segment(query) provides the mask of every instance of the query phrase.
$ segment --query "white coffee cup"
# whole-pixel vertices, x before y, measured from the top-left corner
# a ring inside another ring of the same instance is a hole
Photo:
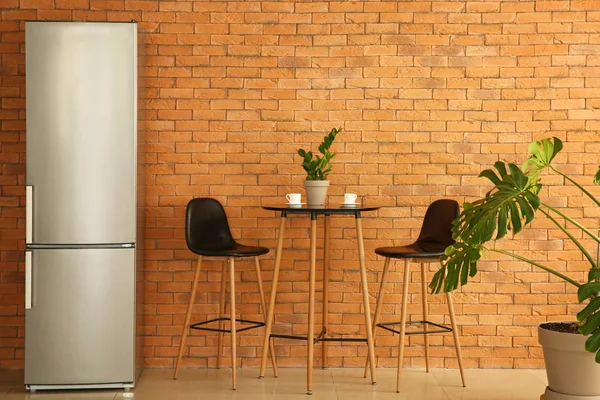
[[[355,203],[357,199],[357,195],[353,193],[345,193],[344,196],[344,204],[355,204]]]
[[[286,199],[288,202],[288,204],[300,204],[301,202],[301,194],[299,193],[291,193],[286,195]]]

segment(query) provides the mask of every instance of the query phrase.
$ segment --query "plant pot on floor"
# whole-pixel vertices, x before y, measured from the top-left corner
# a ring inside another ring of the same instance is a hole
[[[324,207],[327,195],[327,191],[330,183],[330,181],[326,180],[306,180],[305,185],[307,200],[307,205],[314,207]]]
[[[548,380],[548,386],[544,395],[546,400],[600,400],[600,364],[595,362],[595,353],[587,352],[584,345],[587,337],[579,333],[567,333],[570,326],[575,328],[570,330],[577,332],[575,324],[568,322],[550,323],[541,324],[538,329],[539,337],[539,343],[542,344]]]

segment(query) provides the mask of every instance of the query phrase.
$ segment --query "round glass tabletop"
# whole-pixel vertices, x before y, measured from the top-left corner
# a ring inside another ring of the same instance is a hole
[[[326,214],[330,215],[341,214],[354,214],[358,212],[374,211],[382,208],[378,206],[363,206],[359,204],[349,205],[323,206],[310,206],[302,204],[296,205],[285,204],[280,206],[262,206],[263,209],[267,210],[283,212],[294,214]]]

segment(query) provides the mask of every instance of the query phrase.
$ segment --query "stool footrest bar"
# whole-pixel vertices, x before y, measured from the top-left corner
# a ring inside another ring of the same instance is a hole
[[[430,325],[439,329],[431,330],[415,331],[405,332],[406,335],[427,334],[443,333],[452,332],[452,328],[447,326],[435,323],[428,321],[408,321],[405,325]],[[400,331],[389,327],[391,326],[398,325],[402,322],[387,322],[385,323],[378,323],[377,326],[379,327],[397,334],[400,334]]]
[[[202,322],[197,323],[190,325],[190,329],[218,332],[231,333],[231,329],[223,329],[203,327],[204,325],[218,321],[230,321],[230,318],[223,317],[221,318],[217,318]],[[265,326],[264,322],[240,319],[236,319],[236,322],[247,324],[251,324],[251,326],[244,327],[236,330],[236,332],[240,332]]]

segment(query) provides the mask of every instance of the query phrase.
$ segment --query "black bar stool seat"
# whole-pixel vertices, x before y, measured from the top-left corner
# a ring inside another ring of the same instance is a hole
[[[196,254],[208,257],[253,257],[267,254],[270,250],[268,248],[253,246],[249,246],[233,242],[234,243],[219,245],[212,245],[211,247],[195,248],[190,246],[189,249]]]
[[[188,248],[193,252],[201,256],[212,257],[253,257],[263,255],[268,253],[269,249],[262,247],[243,245],[235,241],[231,234],[227,218],[222,205],[217,200],[210,198],[198,198],[191,200],[188,204],[186,214],[186,240]]]
[[[445,247],[437,245],[439,247],[438,251],[427,251],[422,248],[417,242],[410,245],[390,247],[385,247],[377,248],[375,251],[376,254],[389,258],[399,259],[412,258],[418,259],[427,258],[437,258],[441,257],[444,253]]]

